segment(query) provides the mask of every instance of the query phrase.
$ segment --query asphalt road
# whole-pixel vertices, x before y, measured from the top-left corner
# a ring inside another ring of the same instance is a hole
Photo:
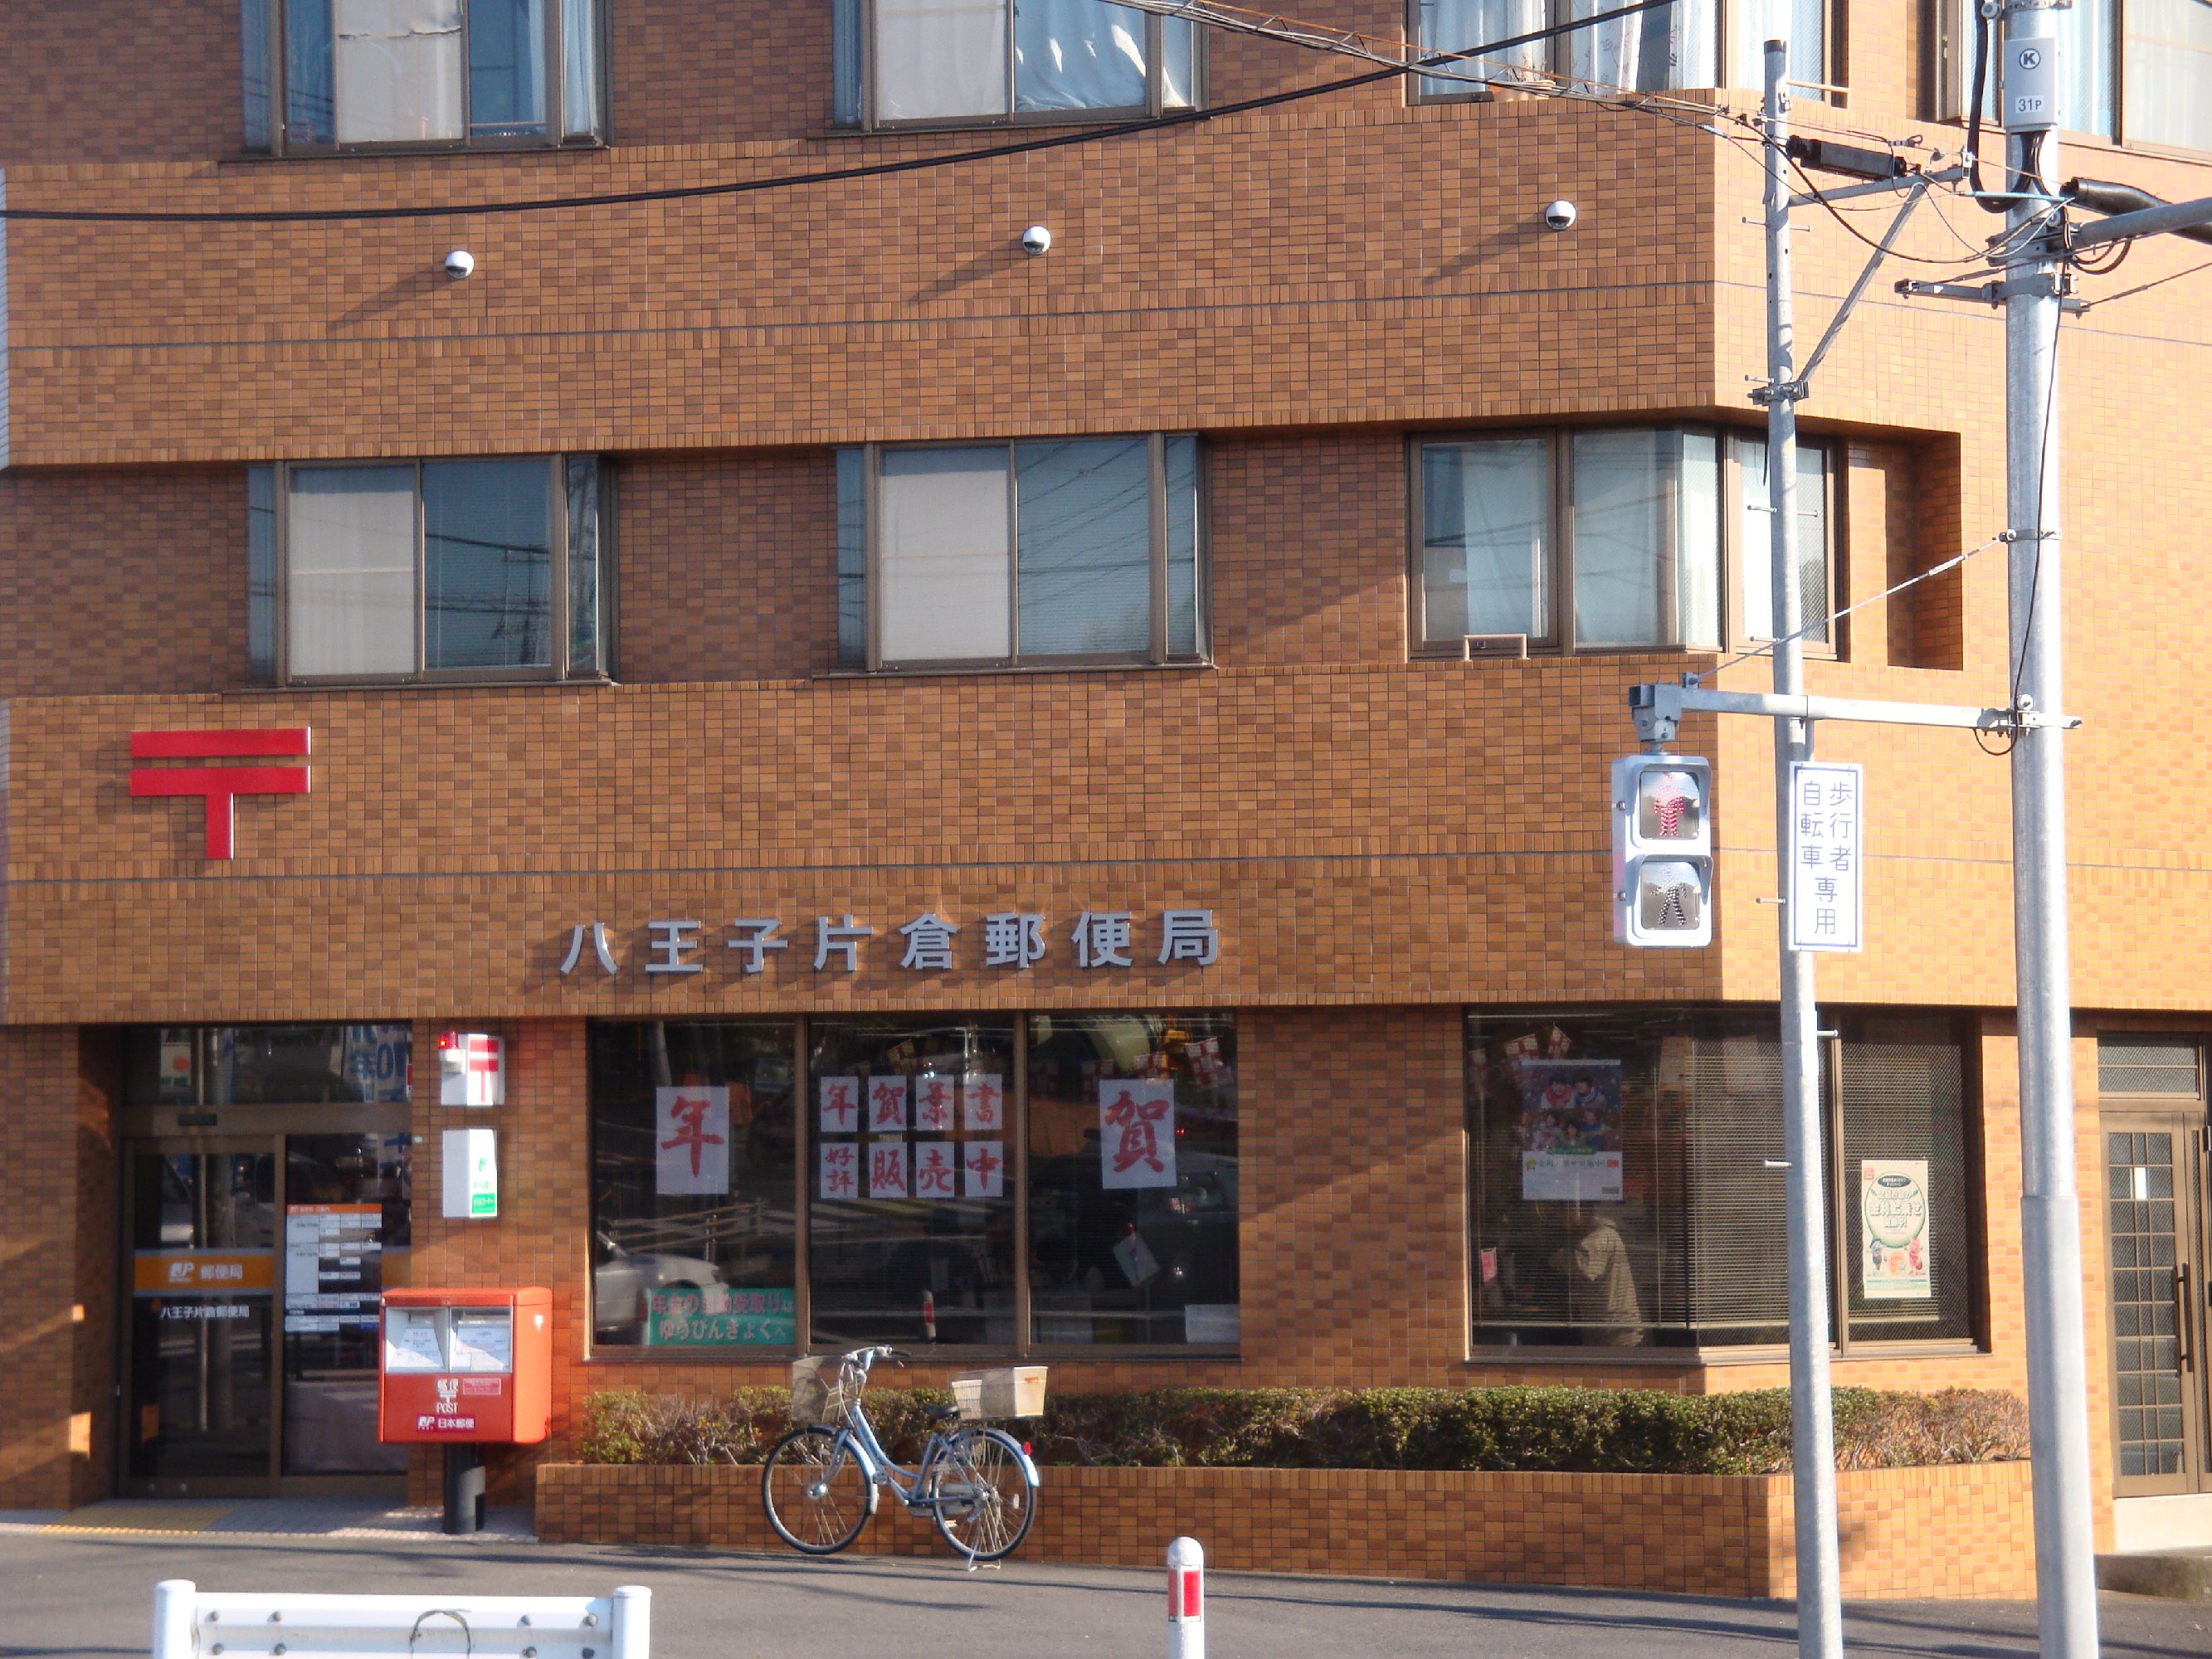
[[[369,1592],[441,1587],[499,1593],[597,1594],[629,1582],[653,1588],[654,1659],[757,1659],[893,1652],[907,1659],[977,1659],[1066,1654],[1154,1656],[1164,1652],[1164,1588],[1160,1574],[1018,1563],[969,1575],[956,1564],[861,1558],[821,1562],[658,1548],[560,1547],[506,1540],[310,1539],[239,1536],[70,1536],[11,1528],[0,1535],[0,1655],[145,1656],[153,1583],[183,1577],[212,1590],[292,1587]],[[1795,1651],[1791,1610],[1784,1604],[1568,1591],[1215,1574],[1207,1614],[1209,1659],[1781,1659]],[[1855,1653],[2006,1659],[2034,1654],[2033,1607],[2015,1604],[1911,1603],[1851,1608],[1846,1641]],[[2212,1653],[2212,1606],[2108,1595],[2104,1601],[2105,1651],[2115,1659],[2204,1659]]]

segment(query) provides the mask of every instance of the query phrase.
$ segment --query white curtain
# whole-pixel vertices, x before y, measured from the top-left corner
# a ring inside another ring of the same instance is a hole
[[[1674,4],[1614,20],[1568,34],[1567,75],[1600,88],[1650,91],[1710,87],[1716,83],[1718,28],[1717,0],[1676,0]],[[1578,20],[1614,9],[1619,0],[1571,0],[1571,16]]]
[[[1778,0],[1782,21],[1787,29],[1789,78],[1807,86],[1818,86],[1826,82],[1826,0]],[[1729,84],[1741,88],[1759,89],[1765,86],[1765,40],[1774,32],[1773,12],[1752,0],[1747,0],[1739,13],[1739,25],[1735,32],[1736,58]]]
[[[1750,641],[1765,641],[1776,635],[1771,577],[1771,522],[1765,439],[1744,437],[1737,441],[1741,493],[1738,560],[1741,572],[1742,631]],[[1832,608],[1826,586],[1826,455],[1818,447],[1801,446],[1797,451],[1797,505],[1802,624],[1815,623]],[[1809,643],[1825,643],[1830,636],[1826,622],[1802,635]]]
[[[1011,653],[1010,485],[1007,450],[1001,447],[889,451],[880,459],[878,538],[881,653],[890,663],[998,659]]]
[[[2124,83],[2126,105],[2122,115],[2125,138],[2198,150],[2212,150],[2212,6],[2204,0],[2127,0]]]
[[[1547,21],[1546,0],[1421,0],[1419,16],[1419,44],[1428,52],[1457,52],[1543,28]],[[1539,40],[1452,66],[1460,72],[1482,75],[1485,78],[1510,83],[1518,70],[1540,71],[1547,63],[1546,43]],[[1449,96],[1474,90],[1467,81],[1430,76],[1421,79],[1422,96]]]
[[[1711,434],[1645,429],[1577,434],[1572,441],[1573,564],[1576,640],[1584,645],[1718,645],[1719,636],[1717,446]]]
[[[335,0],[335,57],[336,137],[339,143],[450,140],[463,137],[463,47],[462,0]]]
[[[600,128],[599,54],[597,10],[592,0],[562,0],[562,25],[563,69],[562,134],[567,137],[591,137]]]
[[[414,467],[401,465],[295,469],[289,476],[287,613],[289,668],[295,675],[407,674],[416,669],[416,526]]]
[[[1018,110],[1105,109],[1141,106],[1147,98],[1147,20],[1144,12],[1098,0],[1015,0],[1015,106]]]
[[[877,0],[876,75],[878,119],[892,120],[1005,114],[1008,109],[1006,0]]]
[[[1552,493],[1549,440],[1516,437],[1424,447],[1424,641],[1443,646],[1471,634],[1522,634],[1540,639],[1550,634],[1547,572]]]

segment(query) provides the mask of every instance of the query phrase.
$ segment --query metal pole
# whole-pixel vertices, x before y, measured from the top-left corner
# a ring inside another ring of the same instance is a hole
[[[2006,368],[2010,659],[2016,678],[2016,708],[2036,718],[2014,732],[2011,770],[2022,1170],[2022,1254],[2040,1649],[2046,1659],[2091,1659],[2098,1652],[2079,1204],[2075,1172],[2063,788],[2061,577],[2056,365],[2062,266],[2047,231],[2007,270]],[[2057,131],[2026,130],[2006,99],[2008,190],[2048,198],[2058,158]],[[2014,48],[2033,40],[2048,57],[2052,81],[2060,86],[2057,11],[2041,5],[2007,10],[2003,61],[2009,82]],[[2042,200],[2014,200],[2008,222],[2021,230],[2045,210]]]
[[[1839,1659],[1843,1652],[1829,1356],[1830,1315],[1814,957],[1791,947],[1786,861],[1793,817],[1791,767],[1812,757],[1812,726],[1801,719],[1775,720],[1777,874],[1785,901],[1779,911],[1779,980],[1784,1142],[1798,1648],[1801,1659]],[[1765,43],[1765,198],[1767,255],[1768,356],[1766,459],[1771,520],[1773,684],[1778,696],[1802,695],[1802,611],[1796,495],[1796,387],[1787,140],[1787,42],[1771,39]]]

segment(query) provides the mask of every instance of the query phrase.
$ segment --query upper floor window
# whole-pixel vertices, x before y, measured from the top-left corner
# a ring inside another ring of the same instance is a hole
[[[1707,649],[1773,637],[1765,440],[1689,428],[1499,433],[1418,443],[1410,631],[1417,654],[1461,654],[1469,635],[1522,636],[1532,649],[1689,647]],[[1835,589],[1826,453],[1811,443],[1799,447],[1800,556],[1805,618],[1826,616]],[[1816,653],[1830,644],[1826,623],[1804,636]],[[1724,568],[1740,573],[1730,603],[1723,605]]]
[[[1190,435],[1150,435],[1112,439],[851,449],[838,453],[840,664],[851,668],[1199,661],[1206,652],[1197,442]]]
[[[606,606],[602,590],[602,477],[596,456],[265,466],[249,469],[252,667],[256,680],[553,679],[599,677],[606,672]]]
[[[1455,69],[1498,86],[1539,77],[1568,79],[1599,87],[1650,92],[1729,84],[1754,88],[1764,85],[1762,12],[1744,0],[1731,20],[1726,0],[1675,0],[1674,3],[1468,60]],[[1605,0],[1413,0],[1416,40],[1429,52],[1458,52],[1563,24],[1612,8]],[[1826,89],[1830,24],[1826,0],[1790,0],[1790,76],[1802,89]],[[1417,82],[1417,96],[1424,100],[1486,95],[1482,85],[1429,75]],[[1723,57],[1723,25],[1732,21],[1732,46]]]
[[[303,154],[373,146],[526,147],[596,142],[603,131],[599,0],[241,0],[245,142],[248,149]]]
[[[2056,13],[2061,68],[2061,122],[2067,131],[2099,134],[2130,143],[2212,151],[2212,8],[2197,0],[2079,0]],[[1943,0],[1942,113],[1960,119],[1969,112],[1976,46],[1976,14],[1967,0]],[[1996,122],[1998,49],[2002,25],[1990,25],[1983,106],[1984,122]]]
[[[969,124],[1007,119],[1060,120],[1097,115],[1136,116],[1195,106],[1201,37],[1195,23],[1165,19],[1104,0],[835,0],[836,70],[835,119],[842,125],[870,125],[919,121]]]

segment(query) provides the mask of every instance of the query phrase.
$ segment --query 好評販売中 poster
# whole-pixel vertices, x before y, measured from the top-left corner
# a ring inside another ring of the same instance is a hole
[[[1514,1067],[1522,1098],[1519,1132],[1524,1200],[1621,1201],[1622,1196],[1621,1064],[1618,1060],[1521,1059]]]
[[[1867,1300],[1924,1300],[1932,1297],[1930,1267],[1930,1224],[1927,1160],[1867,1159],[1861,1161],[1861,1280],[1863,1294]]]

